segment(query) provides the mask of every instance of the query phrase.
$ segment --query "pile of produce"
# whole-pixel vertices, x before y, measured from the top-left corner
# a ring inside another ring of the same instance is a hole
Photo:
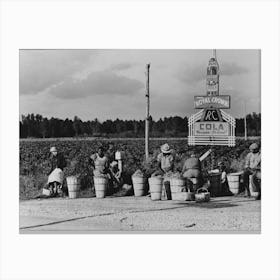
[[[99,172],[95,172],[94,177],[97,178],[103,178],[108,179],[108,178],[107,174],[104,174]]]
[[[173,173],[172,173],[170,177],[176,179],[182,179],[183,178],[180,172],[175,172]]]
[[[153,177],[157,178],[161,178],[164,177],[160,174],[154,174],[154,173],[150,176]]]
[[[133,173],[132,177],[138,177],[142,178],[145,177],[144,173],[139,169],[138,169]]]

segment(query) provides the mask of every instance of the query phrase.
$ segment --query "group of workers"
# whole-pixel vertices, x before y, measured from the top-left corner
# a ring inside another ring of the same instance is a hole
[[[110,161],[110,157],[107,153],[106,155],[104,147],[100,146],[97,151],[97,152],[91,155],[88,160],[89,166],[92,166],[94,176],[106,176],[108,177],[111,189],[116,188],[122,185],[122,165],[115,160]],[[49,195],[51,196],[64,195],[62,190],[64,173],[62,172],[67,165],[66,161],[62,153],[58,153],[56,147],[50,147],[50,169],[48,173],[48,181],[45,187],[48,191]]]
[[[107,176],[112,188],[119,188],[123,183],[123,175],[122,164],[118,161],[111,158],[102,146],[100,146],[97,151],[89,157],[89,164],[93,169],[93,176]],[[253,187],[254,191],[258,192],[256,199],[261,199],[261,156],[259,147],[257,143],[254,143],[249,146],[250,151],[245,160],[245,169],[243,174],[244,186],[245,190],[244,194],[247,198],[251,196],[249,185],[250,183],[250,175],[252,176],[251,183]],[[186,180],[187,186],[191,191],[195,191],[204,184],[201,162],[211,151],[210,149],[200,158],[194,153],[184,162],[181,174]],[[48,180],[47,187],[52,195],[62,194],[63,170],[66,166],[66,161],[62,153],[58,153],[57,148],[53,147],[50,150],[50,163],[51,167]],[[164,177],[164,186],[166,189],[166,193],[168,193],[169,183],[170,176],[174,173],[176,156],[174,152],[167,143],[161,146],[161,153],[157,156],[158,168],[151,176],[154,176],[160,175]],[[219,162],[218,167],[221,174],[221,184],[227,184],[226,167],[224,162]]]

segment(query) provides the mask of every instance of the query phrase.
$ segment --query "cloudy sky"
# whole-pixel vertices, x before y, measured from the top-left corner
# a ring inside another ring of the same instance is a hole
[[[47,117],[72,118],[76,115],[83,120],[91,120],[96,118],[100,120],[121,118],[122,119],[143,119],[145,115],[145,65],[151,62],[150,76],[151,114],[154,119],[167,116],[189,116],[197,111],[193,107],[194,95],[206,95],[206,69],[208,62],[212,55],[212,50],[20,50],[20,79],[19,83],[20,105],[20,114],[37,113]],[[260,52],[256,50],[217,50],[217,57],[220,67],[220,94],[231,94],[231,109],[226,111],[235,117],[241,117],[244,113],[244,100],[247,112],[260,112]]]

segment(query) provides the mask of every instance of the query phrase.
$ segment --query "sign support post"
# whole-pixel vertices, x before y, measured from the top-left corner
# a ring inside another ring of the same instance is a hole
[[[146,73],[147,77],[146,84],[146,96],[147,100],[146,109],[145,129],[145,157],[146,161],[148,160],[149,156],[149,129],[150,111],[150,103],[149,86],[149,74],[150,64],[147,64],[146,67],[147,72]]]
[[[246,111],[246,102],[244,99],[244,138],[246,142],[247,140],[247,119],[246,114],[247,116]]]

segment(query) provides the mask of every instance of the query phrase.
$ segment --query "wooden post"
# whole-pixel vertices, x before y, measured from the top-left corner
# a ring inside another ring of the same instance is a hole
[[[146,67],[147,72],[146,73],[147,77],[146,82],[146,96],[147,100],[146,111],[145,130],[145,155],[146,161],[148,160],[149,156],[149,128],[150,110],[150,99],[149,90],[149,74],[150,64],[147,64]]]
[[[246,142],[247,140],[247,125],[246,110],[246,102],[244,99],[244,138]]]

